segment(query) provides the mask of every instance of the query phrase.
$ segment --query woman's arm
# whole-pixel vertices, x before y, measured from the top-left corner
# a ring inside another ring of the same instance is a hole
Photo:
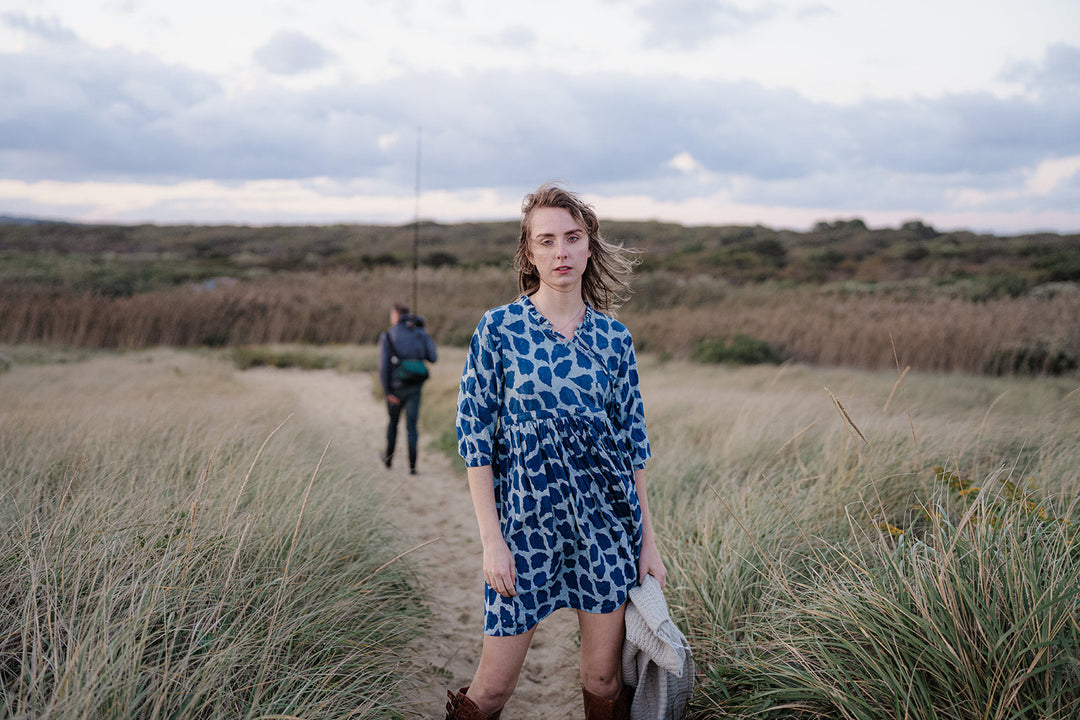
[[[661,587],[665,586],[667,571],[656,546],[656,538],[646,492],[645,468],[635,470],[635,484],[641,512],[642,524],[642,546],[641,553],[638,559],[638,577],[639,585],[643,582],[646,575],[651,574],[659,581]]]
[[[627,331],[623,352],[619,362],[614,388],[614,397],[612,421],[634,466],[634,480],[641,513],[642,533],[641,553],[638,559],[638,582],[643,582],[646,575],[653,574],[663,587],[666,581],[667,570],[659,554],[647,495],[645,465],[651,454],[645,423],[644,409],[639,387],[636,357],[632,340]]]
[[[491,465],[467,468],[468,481],[480,534],[483,551],[483,571],[485,580],[496,592],[505,597],[516,596],[515,584],[516,576],[514,560],[503,537],[497,511],[494,494],[494,479]]]

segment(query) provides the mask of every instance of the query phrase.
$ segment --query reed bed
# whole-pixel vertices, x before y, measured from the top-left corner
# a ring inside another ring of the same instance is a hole
[[[388,311],[394,302],[411,303],[412,275],[403,271],[379,270],[365,273],[285,273],[257,281],[220,284],[209,290],[200,285],[123,297],[111,297],[36,289],[10,289],[0,293],[0,342],[17,343],[36,342],[105,348],[138,348],[160,345],[176,347],[295,343],[373,343],[388,321]],[[480,316],[480,304],[490,300],[492,305],[514,296],[514,280],[505,272],[481,269],[468,273],[422,268],[419,279],[424,291],[418,308],[441,344],[465,344]]]
[[[280,398],[252,393],[237,381],[228,363],[169,350],[127,355],[101,354],[74,364],[29,366],[19,362],[0,378],[0,615],[0,714],[12,718],[404,718],[411,675],[395,650],[424,626],[409,598],[417,591],[401,562],[387,564],[401,548],[380,516],[378,500],[324,442],[287,415]],[[7,348],[7,354],[22,359],[26,350]]]
[[[638,291],[619,315],[633,328],[640,349],[687,359],[699,344],[743,334],[772,345],[783,358],[815,364],[884,369],[894,366],[893,346],[900,348],[900,363],[916,370],[989,374],[1076,374],[1080,356],[1080,292],[1075,284],[1048,285],[1021,297],[973,300],[961,288],[915,281],[897,284],[782,287],[766,285],[734,287],[714,278],[657,272],[641,275]],[[397,268],[365,272],[287,273],[207,289],[195,286],[115,298],[12,286],[0,291],[0,343],[40,342],[99,348],[139,348],[151,346],[238,346],[275,343],[372,343],[386,324],[388,307],[395,301],[412,302],[413,275]],[[510,271],[497,269],[421,268],[417,277],[418,307],[435,339],[443,345],[464,346],[484,309],[513,299],[516,279]]]
[[[711,308],[635,312],[628,321],[639,330],[645,347],[685,356],[695,344],[712,337],[734,337],[740,333],[772,343],[784,356],[804,362],[885,370],[895,365],[894,347],[900,348],[899,360],[903,365],[926,371],[1007,374],[1011,368],[1020,369],[1028,356],[1040,366],[1031,368],[1037,374],[1056,358],[1072,358],[1068,371],[1075,371],[1075,358],[1080,357],[1080,326],[1070,320],[1080,309],[1080,297],[1001,299],[984,302],[972,302],[950,297],[907,299],[869,295],[842,297],[810,292],[780,292],[771,297],[740,297]],[[655,348],[655,338],[662,338],[662,348]]]

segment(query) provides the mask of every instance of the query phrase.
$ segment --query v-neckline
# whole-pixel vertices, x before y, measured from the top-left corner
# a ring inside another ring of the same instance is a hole
[[[532,300],[529,295],[522,295],[522,298],[528,306],[530,313],[534,320],[546,330],[548,334],[552,336],[559,341],[566,343],[572,342],[591,321],[593,312],[591,306],[585,301],[585,311],[580,322],[577,323],[572,334],[568,337],[559,332],[555,329],[553,324],[539,309]]]

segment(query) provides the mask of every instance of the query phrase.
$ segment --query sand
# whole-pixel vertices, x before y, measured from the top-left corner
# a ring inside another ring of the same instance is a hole
[[[421,681],[410,709],[419,718],[444,718],[447,689],[469,685],[478,662],[482,641],[483,585],[481,547],[463,466],[428,448],[429,438],[422,433],[417,476],[408,473],[404,422],[402,418],[394,468],[385,469],[378,457],[385,443],[386,413],[384,404],[374,396],[370,375],[261,368],[241,373],[242,381],[253,386],[287,390],[295,400],[294,411],[309,424],[327,433],[338,453],[344,453],[364,482],[373,482],[395,513],[391,520],[402,532],[410,548],[420,546],[408,555],[409,562],[419,570],[421,594],[417,601],[426,604],[432,615],[431,630],[407,648],[408,661],[418,671]],[[505,708],[501,720],[563,720],[582,716],[576,640],[577,623],[573,612],[561,609],[541,623],[535,635],[514,695]]]

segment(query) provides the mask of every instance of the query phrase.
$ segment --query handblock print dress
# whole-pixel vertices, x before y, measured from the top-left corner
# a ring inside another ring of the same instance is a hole
[[[571,340],[559,335],[525,295],[518,301],[487,311],[472,337],[459,391],[457,419],[458,448],[468,467],[492,465],[496,505],[504,537],[515,560],[517,597],[505,598],[485,584],[485,634],[503,636],[524,633],[557,608],[566,607],[599,613],[613,612],[625,601],[629,588],[636,582],[641,540],[641,514],[633,474],[650,456],[632,338],[625,326],[589,307]]]

